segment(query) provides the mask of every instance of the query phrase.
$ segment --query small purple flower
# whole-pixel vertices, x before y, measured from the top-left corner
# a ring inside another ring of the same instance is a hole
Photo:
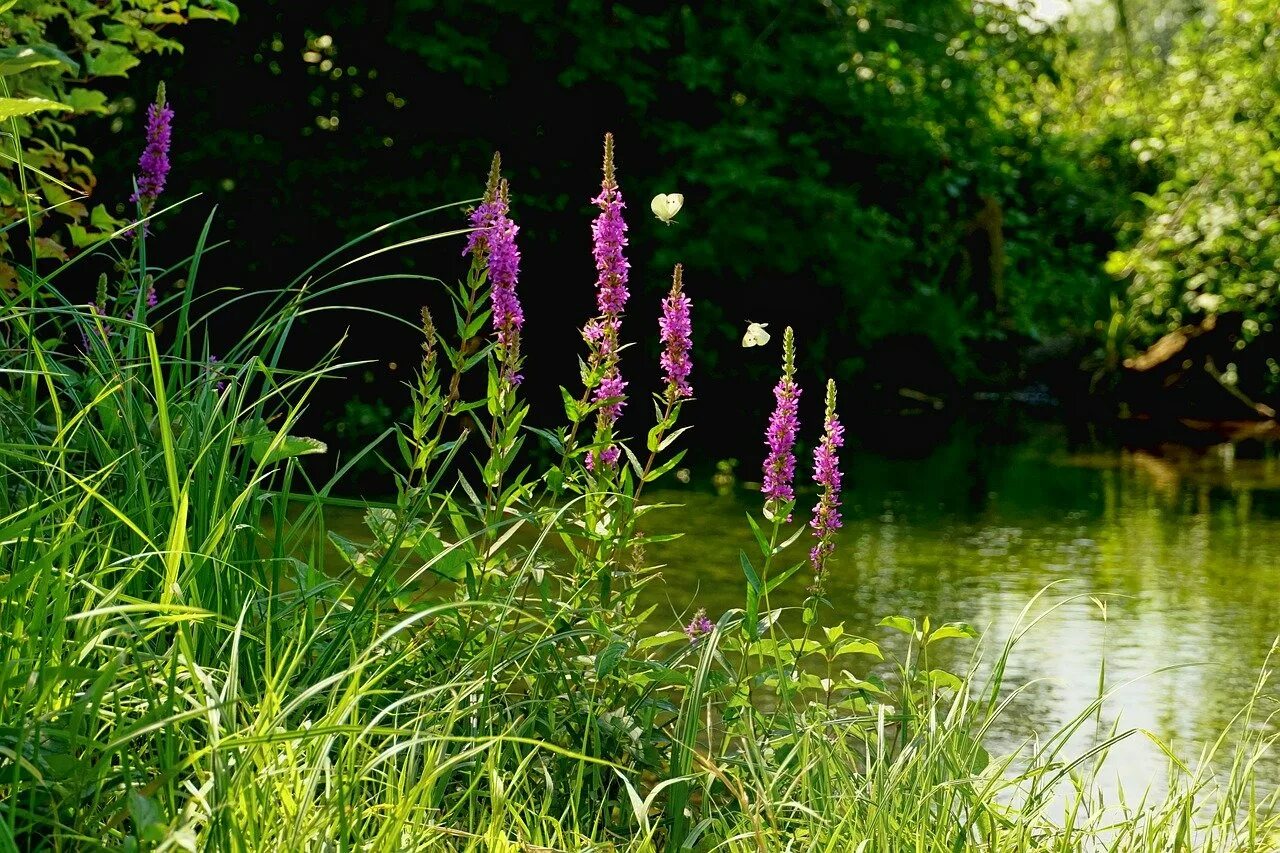
[[[796,464],[794,447],[799,427],[798,404],[802,391],[794,379],[794,335],[790,326],[784,331],[783,354],[783,374],[774,390],[776,404],[766,431],[766,442],[769,452],[764,462],[762,492],[766,500],[766,510],[772,514],[775,507],[794,499],[793,484]]]
[[[683,629],[691,642],[696,640],[701,637],[710,634],[714,630],[715,624],[708,618],[705,608],[700,608],[695,614],[692,621]]]
[[[221,374],[217,368],[220,359],[215,355],[209,355],[207,371],[219,379],[215,384],[215,389],[218,394],[222,393],[226,386],[226,382],[221,379]]]
[[[146,294],[146,304],[148,308],[155,308],[158,304],[158,296],[154,284],[149,282]]]
[[[827,560],[835,548],[835,532],[841,528],[840,502],[841,476],[838,452],[843,445],[844,429],[836,413],[836,390],[834,381],[828,379],[823,436],[814,454],[814,480],[821,490],[819,501],[815,507],[810,525],[817,542],[809,554],[815,577],[814,589],[820,591],[824,581]]]
[[[497,177],[501,159],[495,154],[489,189],[484,202],[471,213],[470,221],[475,230],[469,235],[465,252],[485,264],[491,291],[492,322],[503,366],[503,376],[512,385],[519,385],[523,377],[518,373],[520,332],[524,323],[523,310],[516,291],[519,274],[521,255],[515,241],[519,228],[509,217],[509,184]]]
[[[162,82],[158,88],[156,101],[147,108],[146,144],[139,160],[135,191],[130,200],[149,208],[162,193],[170,168],[169,154],[172,122],[174,111],[167,105],[164,85]]]
[[[682,267],[678,263],[674,269],[672,290],[662,303],[663,312],[659,322],[660,338],[665,347],[660,359],[666,382],[666,394],[668,401],[673,403],[682,398],[692,397],[693,391],[687,379],[692,369],[690,354],[691,348],[691,338],[690,299],[682,292]]]

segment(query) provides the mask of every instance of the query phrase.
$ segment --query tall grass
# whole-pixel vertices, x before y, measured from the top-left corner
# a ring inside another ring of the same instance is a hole
[[[147,266],[144,228],[102,244],[120,272],[89,311],[64,299],[55,273],[24,267],[26,291],[4,297],[0,429],[0,849],[455,850],[1260,850],[1280,848],[1275,795],[1256,768],[1275,736],[1264,706],[1270,672],[1261,673],[1254,702],[1190,765],[1170,749],[1167,786],[1129,801],[1099,781],[1114,743],[1147,732],[1113,731],[1078,749],[1074,735],[1090,725],[1104,696],[1067,724],[1001,756],[988,754],[988,735],[1019,692],[1002,678],[1017,636],[959,676],[929,665],[935,642],[971,642],[972,628],[890,616],[883,624],[904,634],[905,656],[887,664],[878,645],[827,622],[819,593],[808,601],[797,637],[768,595],[803,567],[773,565],[793,535],[790,504],[750,521],[761,555],[743,555],[743,603],[706,630],[652,632],[638,592],[656,577],[643,558],[643,484],[670,468],[679,407],[660,405],[646,463],[627,453],[616,469],[599,463],[612,432],[581,438],[600,410],[589,394],[565,393],[566,426],[536,429],[503,367],[509,355],[486,338],[488,286],[483,256],[455,289],[452,335],[424,317],[424,359],[412,389],[413,422],[387,429],[399,452],[396,500],[368,508],[368,541],[354,542],[324,529],[345,470],[316,483],[301,462],[325,447],[295,433],[314,388],[350,369],[336,348],[314,369],[288,370],[283,357],[298,322],[360,284],[358,261],[406,244],[366,247],[382,230],[341,248],[271,295],[249,331],[214,362],[207,344],[222,312],[244,310],[246,295],[222,293],[207,308],[193,298],[209,227],[188,258],[172,270]],[[538,478],[523,467],[522,443],[532,436],[561,461]],[[152,309],[145,304],[150,283],[186,281]],[[440,222],[456,209],[443,207],[393,224]],[[449,226],[406,242],[458,236]]]

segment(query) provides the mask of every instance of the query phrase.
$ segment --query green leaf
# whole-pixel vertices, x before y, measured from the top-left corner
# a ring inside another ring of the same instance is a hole
[[[883,656],[877,644],[871,641],[862,639],[850,639],[839,644],[835,651],[835,656],[851,654],[867,655],[872,656],[878,659],[883,659]]]
[[[165,826],[162,813],[158,804],[153,800],[131,789],[128,796],[128,810],[138,835],[148,840],[157,840],[153,837],[157,824],[160,828],[162,840]]]
[[[783,583],[794,575],[807,564],[802,562],[792,566],[780,574],[770,579],[767,583],[766,590],[771,593]]]
[[[746,610],[743,625],[749,638],[753,640],[758,638],[760,634],[760,628],[758,616],[759,612],[760,595],[758,591],[749,586],[747,592]]]
[[[193,5],[188,8],[187,13],[192,20],[205,19],[225,20],[233,24],[237,23],[239,18],[239,10],[235,3],[225,0],[205,0],[205,4],[208,8]]]
[[[284,436],[276,443],[272,437],[260,438],[253,441],[249,449],[255,461],[267,465],[286,459],[300,456],[327,453],[327,447],[325,443],[313,438],[293,436]],[[271,448],[274,441],[275,447]]]
[[[42,111],[57,110],[69,111],[73,108],[60,102],[38,97],[24,98],[0,98],[0,120],[5,120],[14,117]]]
[[[30,46],[11,46],[0,50],[0,76],[6,76],[16,74],[34,68],[61,64],[57,58],[42,54]]]
[[[327,531],[327,537],[329,541],[347,563],[360,573],[367,576],[372,574],[373,567],[368,554],[356,543],[332,531]]]
[[[566,417],[572,423],[578,423],[582,418],[583,414],[578,400],[576,400],[564,386],[560,386]]]
[[[752,565],[745,551],[740,551],[740,564],[751,589],[758,593],[762,590],[763,586],[759,577]]]
[[[757,523],[750,512],[746,512],[746,516],[749,526],[758,545],[761,555],[768,555],[770,549],[768,541]]]
[[[913,635],[915,632],[915,626],[912,620],[899,616],[890,616],[882,619],[877,626],[888,627],[908,635]]]
[[[959,746],[964,756],[968,758],[968,771],[974,775],[979,775],[986,769],[990,762],[990,756],[988,752],[983,746],[961,730],[957,729],[951,732],[950,738]]]
[[[954,638],[976,639],[980,635],[973,627],[965,623],[946,623],[928,635],[926,642],[931,643],[940,640]]]
[[[612,673],[617,667],[629,647],[628,643],[621,641],[614,641],[596,657],[596,671],[597,677],[602,678]]]
[[[107,96],[105,92],[84,87],[72,89],[64,94],[65,103],[77,113],[105,113],[107,109]]]
[[[662,434],[666,424],[658,423],[650,429],[647,436],[646,445],[647,449],[652,453],[656,453],[661,442]]]
[[[928,672],[928,681],[936,688],[946,688],[959,692],[963,687],[963,683],[961,679],[955,675],[944,670],[936,669]]]
[[[95,227],[112,233],[126,223],[113,217],[107,211],[105,205],[99,204],[92,209],[90,216],[90,223]]]
[[[658,479],[679,464],[686,454],[687,450],[681,450],[665,463],[655,469],[650,471],[644,478],[644,482],[651,482]]]
[[[474,551],[468,543],[447,543],[434,533],[424,529],[416,534],[412,547],[414,554],[423,559],[427,563],[430,571],[448,580],[456,581],[465,577],[467,563],[474,558]]]
[[[86,68],[88,74],[95,77],[112,76],[127,76],[128,71],[139,64],[140,60],[126,47],[116,44],[96,42],[101,48],[87,59]]]
[[[681,631],[664,631],[654,635],[640,639],[635,646],[639,651],[664,645],[681,640],[688,640],[687,636]]]

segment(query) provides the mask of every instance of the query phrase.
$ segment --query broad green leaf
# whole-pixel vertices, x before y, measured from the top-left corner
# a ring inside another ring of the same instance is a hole
[[[960,747],[963,755],[969,759],[967,769],[974,775],[980,774],[986,769],[990,762],[990,756],[986,749],[962,730],[957,728],[950,733],[949,739],[955,742]]]
[[[86,63],[86,69],[89,75],[97,77],[110,76],[127,76],[128,71],[140,63],[139,59],[126,47],[116,44],[95,42],[100,46],[96,53],[89,56]]]
[[[422,529],[416,536],[412,547],[414,554],[429,564],[429,570],[446,579],[454,581],[462,579],[466,573],[466,566],[475,556],[474,549],[467,543],[447,543],[430,530]]]
[[[105,113],[107,109],[107,98],[106,93],[95,89],[81,87],[69,90],[64,96],[65,103],[78,113]]]
[[[130,791],[128,797],[128,810],[138,835],[153,840],[149,837],[156,831],[152,828],[156,825],[160,825],[162,833],[164,824],[163,815],[159,806],[154,800],[135,791]]]
[[[202,19],[209,19],[224,20],[234,24],[238,22],[239,12],[237,5],[229,0],[204,0],[203,6],[189,6],[187,12],[191,20]]]
[[[596,676],[602,678],[612,673],[617,667],[629,647],[627,643],[620,641],[615,641],[598,654],[596,660]]]
[[[890,616],[882,619],[878,624],[879,626],[888,627],[908,635],[914,634],[915,630],[915,626],[913,622],[905,617],[897,616]]]
[[[118,229],[125,224],[123,220],[116,219],[109,214],[104,204],[98,204],[92,210],[90,214],[90,223],[95,227],[105,231],[112,232]]]
[[[19,47],[15,46],[0,49],[0,76],[6,76],[16,74],[34,68],[60,64],[59,60],[42,54],[28,46]]]
[[[976,639],[980,635],[973,627],[964,623],[948,623],[938,628],[928,635],[927,642],[931,643],[940,640],[954,638]]]
[[[32,114],[36,112],[54,110],[71,111],[72,107],[59,102],[39,97],[23,98],[0,98],[0,120],[6,120],[13,117]]]
[[[572,423],[577,423],[582,419],[583,413],[579,403],[564,386],[560,386],[566,418]]]
[[[959,692],[963,687],[963,683],[961,679],[955,675],[944,670],[936,669],[928,672],[928,678],[931,684],[936,688],[946,688]]]
[[[883,659],[882,654],[877,644],[869,640],[857,639],[851,639],[840,643],[835,652],[836,656],[851,654],[867,655],[872,656],[878,659]]]

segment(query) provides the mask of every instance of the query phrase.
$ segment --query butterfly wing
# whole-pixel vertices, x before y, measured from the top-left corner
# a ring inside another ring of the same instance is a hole
[[[658,194],[651,200],[651,209],[657,218],[665,222],[669,220],[669,216],[667,213],[667,196],[664,194]]]

